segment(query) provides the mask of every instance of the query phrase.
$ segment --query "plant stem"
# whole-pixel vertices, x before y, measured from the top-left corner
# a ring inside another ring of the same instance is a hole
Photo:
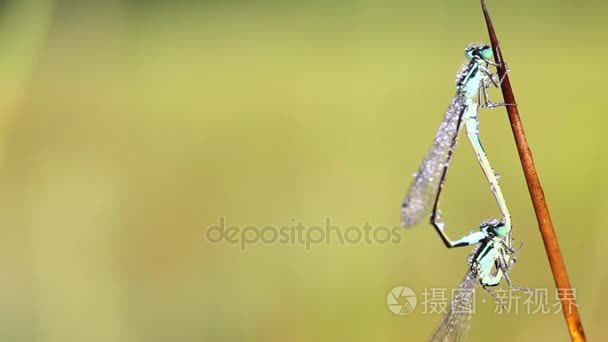
[[[507,74],[504,79],[501,88],[505,103],[512,104],[505,106],[507,111],[512,130],[528,188],[547,255],[567,325],[572,341],[587,341],[579,314],[575,296],[573,294],[563,258],[561,254],[558,242],[545,198],[533,160],[532,154],[526,138],[513,91]],[[481,4],[495,58],[500,64],[498,71],[499,75],[505,75],[507,71],[495,31],[484,0],[481,0]]]

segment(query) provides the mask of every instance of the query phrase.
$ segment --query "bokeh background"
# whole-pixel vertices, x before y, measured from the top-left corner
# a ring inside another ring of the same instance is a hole
[[[224,217],[227,223],[239,226],[290,225],[295,219],[307,226],[324,224],[326,216],[342,228],[365,225],[393,227],[399,223],[401,201],[454,92],[454,75],[464,60],[463,47],[471,41],[488,41],[478,1],[229,1],[0,1],[0,183],[1,266],[0,340],[9,341],[422,341],[430,335],[441,315],[422,313],[420,293],[426,288],[454,288],[462,278],[469,249],[447,250],[428,225],[401,231],[399,244],[316,245],[308,252],[302,245],[256,244],[244,251],[227,243],[209,243],[205,231]],[[511,78],[589,338],[597,341],[608,336],[603,314],[608,303],[607,227],[608,189],[606,182],[606,46],[608,3],[601,1],[516,1],[490,1],[490,9],[512,72]],[[512,277],[518,285],[555,290],[504,109],[484,110],[480,116],[483,142],[500,179],[513,216],[514,236],[525,244]],[[473,230],[481,220],[499,214],[469,145],[461,137],[442,203],[453,236]],[[479,302],[488,295],[480,291],[471,332],[472,340],[514,341],[568,340],[562,314],[493,314],[494,308]],[[388,290],[403,283],[418,292],[419,307],[410,315],[396,316],[385,306]]]

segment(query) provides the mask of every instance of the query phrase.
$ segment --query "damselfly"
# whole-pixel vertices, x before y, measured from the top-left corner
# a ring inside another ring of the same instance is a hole
[[[470,320],[475,308],[474,300],[476,287],[479,282],[486,283],[498,282],[503,274],[512,288],[527,291],[529,290],[512,285],[508,273],[515,262],[519,250],[513,250],[505,245],[497,248],[496,243],[502,243],[491,239],[487,239],[475,247],[468,260],[470,267],[457,289],[454,289],[448,310],[430,338],[430,342],[445,342],[464,341],[470,328]],[[491,220],[482,223],[483,228],[495,226],[501,223],[497,220]],[[486,286],[483,287],[495,298],[497,305],[505,306],[504,304],[493,291],[489,290]],[[496,260],[496,253],[502,254]],[[491,274],[494,266],[495,272]],[[511,240],[508,245],[513,245]]]
[[[493,107],[502,104],[492,104],[487,101],[487,88],[492,84],[498,85],[496,81],[496,77],[489,69],[489,64],[494,64],[489,60],[493,55],[490,46],[470,45],[465,48],[465,56],[469,59],[468,63],[463,65],[457,75],[456,86],[456,93],[436,134],[435,141],[421,164],[408,193],[402,205],[402,224],[407,227],[417,224],[421,219],[427,215],[431,206],[431,224],[434,226],[448,248],[478,243],[484,234],[477,234],[454,241],[450,240],[444,231],[444,223],[441,219],[438,207],[442,189],[457,141],[458,134],[463,123],[478,160],[493,192],[503,217],[503,231],[507,234],[510,230],[510,215],[496,176],[489,162],[480,140],[479,136],[477,116],[479,105]],[[481,93],[486,101],[481,104]]]

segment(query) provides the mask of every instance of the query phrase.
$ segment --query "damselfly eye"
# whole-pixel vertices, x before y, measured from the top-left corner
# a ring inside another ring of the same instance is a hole
[[[481,48],[480,48],[478,54],[480,58],[487,61],[491,59],[493,56],[493,52],[491,47],[489,46],[485,46]]]
[[[472,59],[475,53],[476,49],[477,48],[472,48],[470,47],[465,49],[465,57],[468,59]]]

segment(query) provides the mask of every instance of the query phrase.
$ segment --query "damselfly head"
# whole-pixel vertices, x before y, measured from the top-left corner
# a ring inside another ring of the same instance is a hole
[[[489,61],[493,56],[493,52],[491,46],[485,45],[470,45],[465,48],[465,56],[469,59],[478,58],[485,61]]]
[[[480,231],[486,233],[489,237],[493,237],[497,236],[499,237],[503,237],[507,235],[511,227],[507,227],[504,222],[496,219],[491,219],[486,221],[481,222],[480,227]]]

